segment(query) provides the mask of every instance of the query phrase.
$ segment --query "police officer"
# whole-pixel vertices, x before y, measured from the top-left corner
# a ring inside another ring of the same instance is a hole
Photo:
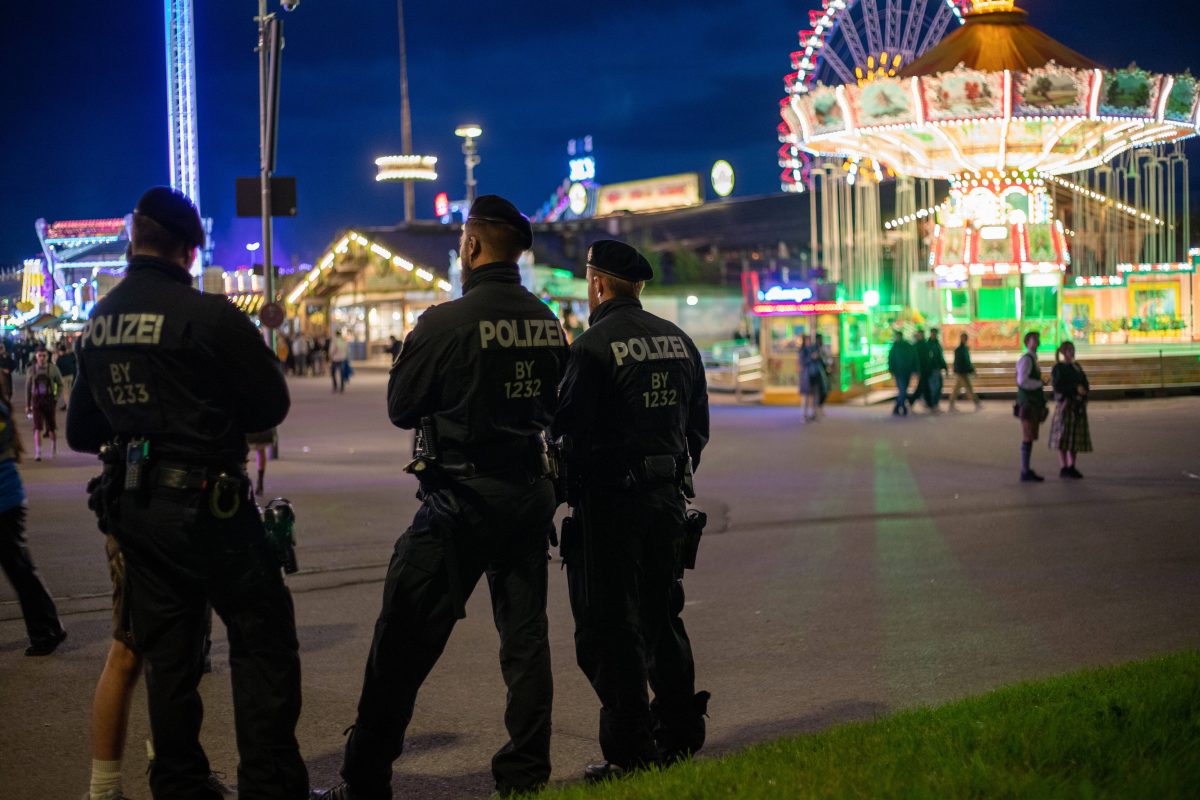
[[[209,782],[210,768],[198,738],[203,711],[197,689],[202,670],[206,603],[210,603],[227,626],[239,756],[238,781],[243,797],[294,799],[308,797],[307,775],[294,733],[301,705],[300,667],[292,601],[267,542],[244,469],[247,452],[245,433],[273,427],[285,418],[291,402],[280,366],[249,319],[220,295],[202,295],[192,287],[188,269],[206,238],[198,213],[186,196],[165,186],[147,190],[133,212],[130,256],[126,276],[95,308],[79,342],[78,377],[67,420],[68,442],[74,450],[94,453],[111,444],[99,505],[126,558],[127,602],[135,644],[145,660],[149,711],[155,754],[149,780],[154,797],[175,800],[221,797]]]
[[[477,581],[486,573],[500,642],[501,670],[508,689],[505,723],[510,739],[491,759],[496,788],[502,794],[534,790],[548,782],[552,683],[547,631],[547,542],[552,534],[556,492],[548,475],[544,435],[556,408],[556,392],[568,355],[564,333],[551,309],[521,286],[517,260],[533,244],[530,223],[511,203],[497,196],[482,196],[473,203],[460,240],[464,297],[426,310],[406,339],[391,371],[388,392],[389,417],[397,427],[418,430],[418,453],[408,469],[419,477],[421,505],[410,528],[397,540],[385,581],[383,601],[367,663],[356,722],[347,743],[341,774],[345,782],[323,795],[330,800],[391,798],[392,762],[400,755],[419,687],[436,662]]]
[[[687,524],[684,489],[709,437],[707,387],[701,358],[692,340],[678,327],[645,311],[637,298],[653,271],[642,254],[620,241],[596,241],[589,250],[586,273],[591,325],[572,345],[568,370],[560,390],[560,407],[553,426],[556,437],[562,435],[572,479],[573,526],[564,527],[562,547],[576,627],[576,658],[601,701],[599,739],[605,761],[588,765],[584,773],[589,780],[617,776],[630,769],[685,758],[703,746],[708,692],[696,693],[691,645],[679,615],[684,605],[682,581],[685,545],[700,532]],[[649,703],[647,681],[655,696]]]

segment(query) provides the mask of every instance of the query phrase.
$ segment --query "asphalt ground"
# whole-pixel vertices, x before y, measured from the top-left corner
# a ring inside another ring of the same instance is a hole
[[[697,569],[686,576],[688,603],[684,616],[695,647],[699,687],[712,691],[707,754],[726,753],[749,743],[979,693],[1001,684],[1200,646],[1200,397],[1093,403],[1091,417],[1096,453],[1079,457],[1084,481],[1063,482],[1043,441],[1035,448],[1034,465],[1048,477],[1039,486],[1017,482],[1019,428],[1007,402],[990,402],[983,410],[892,418],[887,407],[832,407],[819,423],[803,424],[799,408],[714,405],[712,442],[697,476],[698,504],[711,514]],[[293,379],[293,411],[281,430],[281,459],[268,466],[268,493],[287,496],[298,506],[301,573],[288,579],[295,596],[304,670],[304,709],[297,732],[315,786],[333,782],[355,706],[390,549],[416,508],[414,480],[400,472],[412,439],[385,419],[384,375],[360,370],[344,395],[332,395],[325,379]],[[21,464],[29,498],[29,536],[34,557],[59,604],[71,638],[51,658],[26,658],[24,630],[10,585],[0,581],[0,786],[5,797],[78,798],[88,782],[90,699],[109,644],[109,587],[101,539],[85,506],[83,485],[96,470],[94,458],[61,451],[55,460]],[[394,782],[398,796],[431,798],[486,797],[492,789],[488,759],[503,742],[504,689],[497,664],[498,639],[482,583],[422,692]],[[583,763],[595,757],[598,703],[575,663],[565,578],[556,559],[551,565],[550,621],[556,686],[553,780],[578,780]],[[224,631],[217,624],[214,673],[200,685],[206,708],[203,741],[215,769],[233,775],[237,766]],[[124,769],[127,794],[147,799],[145,694],[139,684]]]

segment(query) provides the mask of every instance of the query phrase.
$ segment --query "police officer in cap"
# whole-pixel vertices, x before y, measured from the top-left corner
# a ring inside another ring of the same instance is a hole
[[[417,429],[417,452],[407,470],[418,476],[422,504],[408,530],[397,540],[388,570],[354,726],[348,740],[341,774],[345,782],[321,796],[331,800],[391,798],[392,763],[400,755],[419,687],[436,662],[476,583],[486,573],[500,642],[501,671],[508,689],[505,723],[510,739],[491,759],[496,788],[502,794],[537,790],[550,776],[552,679],[547,631],[547,545],[557,504],[546,457],[544,436],[557,406],[557,389],[568,355],[564,333],[550,308],[521,286],[517,260],[533,244],[530,223],[511,203],[497,196],[482,196],[472,206],[460,240],[464,297],[426,310],[405,340],[389,376],[388,405],[391,422],[402,429]]]
[[[678,327],[645,311],[637,298],[653,271],[644,256],[625,243],[608,240],[595,242],[589,250],[586,275],[591,325],[572,345],[568,370],[560,390],[560,407],[552,429],[563,441],[572,484],[569,497],[574,516],[564,530],[561,552],[567,568],[578,661],[601,701],[599,737],[605,761],[588,765],[584,775],[592,780],[621,775],[627,770],[688,757],[704,744],[707,692],[696,693],[691,646],[680,615],[684,605],[682,581],[685,547],[700,531],[689,528],[684,492],[710,434],[706,379],[700,355],[691,339]],[[655,695],[650,703],[647,682]]]
[[[149,779],[154,798],[177,800],[221,797],[209,781],[210,767],[198,739],[203,710],[197,688],[204,662],[206,604],[210,603],[227,627],[239,756],[238,783],[243,797],[297,800],[308,796],[307,774],[294,733],[301,706],[300,669],[293,605],[253,500],[245,473],[246,433],[276,426],[287,416],[290,400],[280,365],[248,318],[220,295],[204,295],[193,289],[189,268],[206,237],[197,210],[181,192],[158,186],[144,193],[134,212],[127,276],[96,306],[79,340],[78,378],[67,418],[68,443],[75,450],[97,454],[104,447],[105,475],[92,500],[104,524],[117,538],[126,562],[126,597],[135,644],[145,660],[149,712],[155,756]]]

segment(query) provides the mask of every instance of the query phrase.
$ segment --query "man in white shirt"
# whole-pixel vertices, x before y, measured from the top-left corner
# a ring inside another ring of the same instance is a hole
[[[1037,359],[1037,350],[1040,344],[1040,334],[1034,330],[1025,334],[1024,341],[1026,351],[1018,360],[1016,367],[1017,397],[1015,411],[1022,424],[1021,469],[1020,480],[1024,482],[1041,482],[1045,479],[1030,468],[1030,459],[1033,442],[1037,440],[1040,424],[1047,415],[1047,406],[1044,389],[1044,382]]]
[[[338,330],[330,343],[329,351],[330,363],[330,371],[334,393],[344,393],[345,385],[344,367],[348,356],[348,345],[342,331]]]

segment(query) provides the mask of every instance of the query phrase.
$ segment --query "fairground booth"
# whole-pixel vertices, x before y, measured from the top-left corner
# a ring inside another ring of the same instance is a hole
[[[874,307],[879,301],[878,293],[868,292],[865,300],[853,301],[840,298],[840,287],[828,284],[776,285],[754,291],[757,299],[750,308],[759,323],[759,345],[762,358],[762,399],[766,404],[794,404],[799,402],[799,355],[803,337],[821,334],[831,363],[830,400],[835,402],[861,393],[865,384],[867,366],[872,354],[870,330]]]
[[[1200,250],[1193,249],[1187,262],[1151,264],[1119,264],[1118,275],[1078,277],[1063,292],[1063,320],[1066,336],[1076,341],[1094,344],[1118,344],[1130,342],[1190,342],[1199,339],[1196,323],[1200,310],[1200,296],[1196,268],[1200,258]]]

